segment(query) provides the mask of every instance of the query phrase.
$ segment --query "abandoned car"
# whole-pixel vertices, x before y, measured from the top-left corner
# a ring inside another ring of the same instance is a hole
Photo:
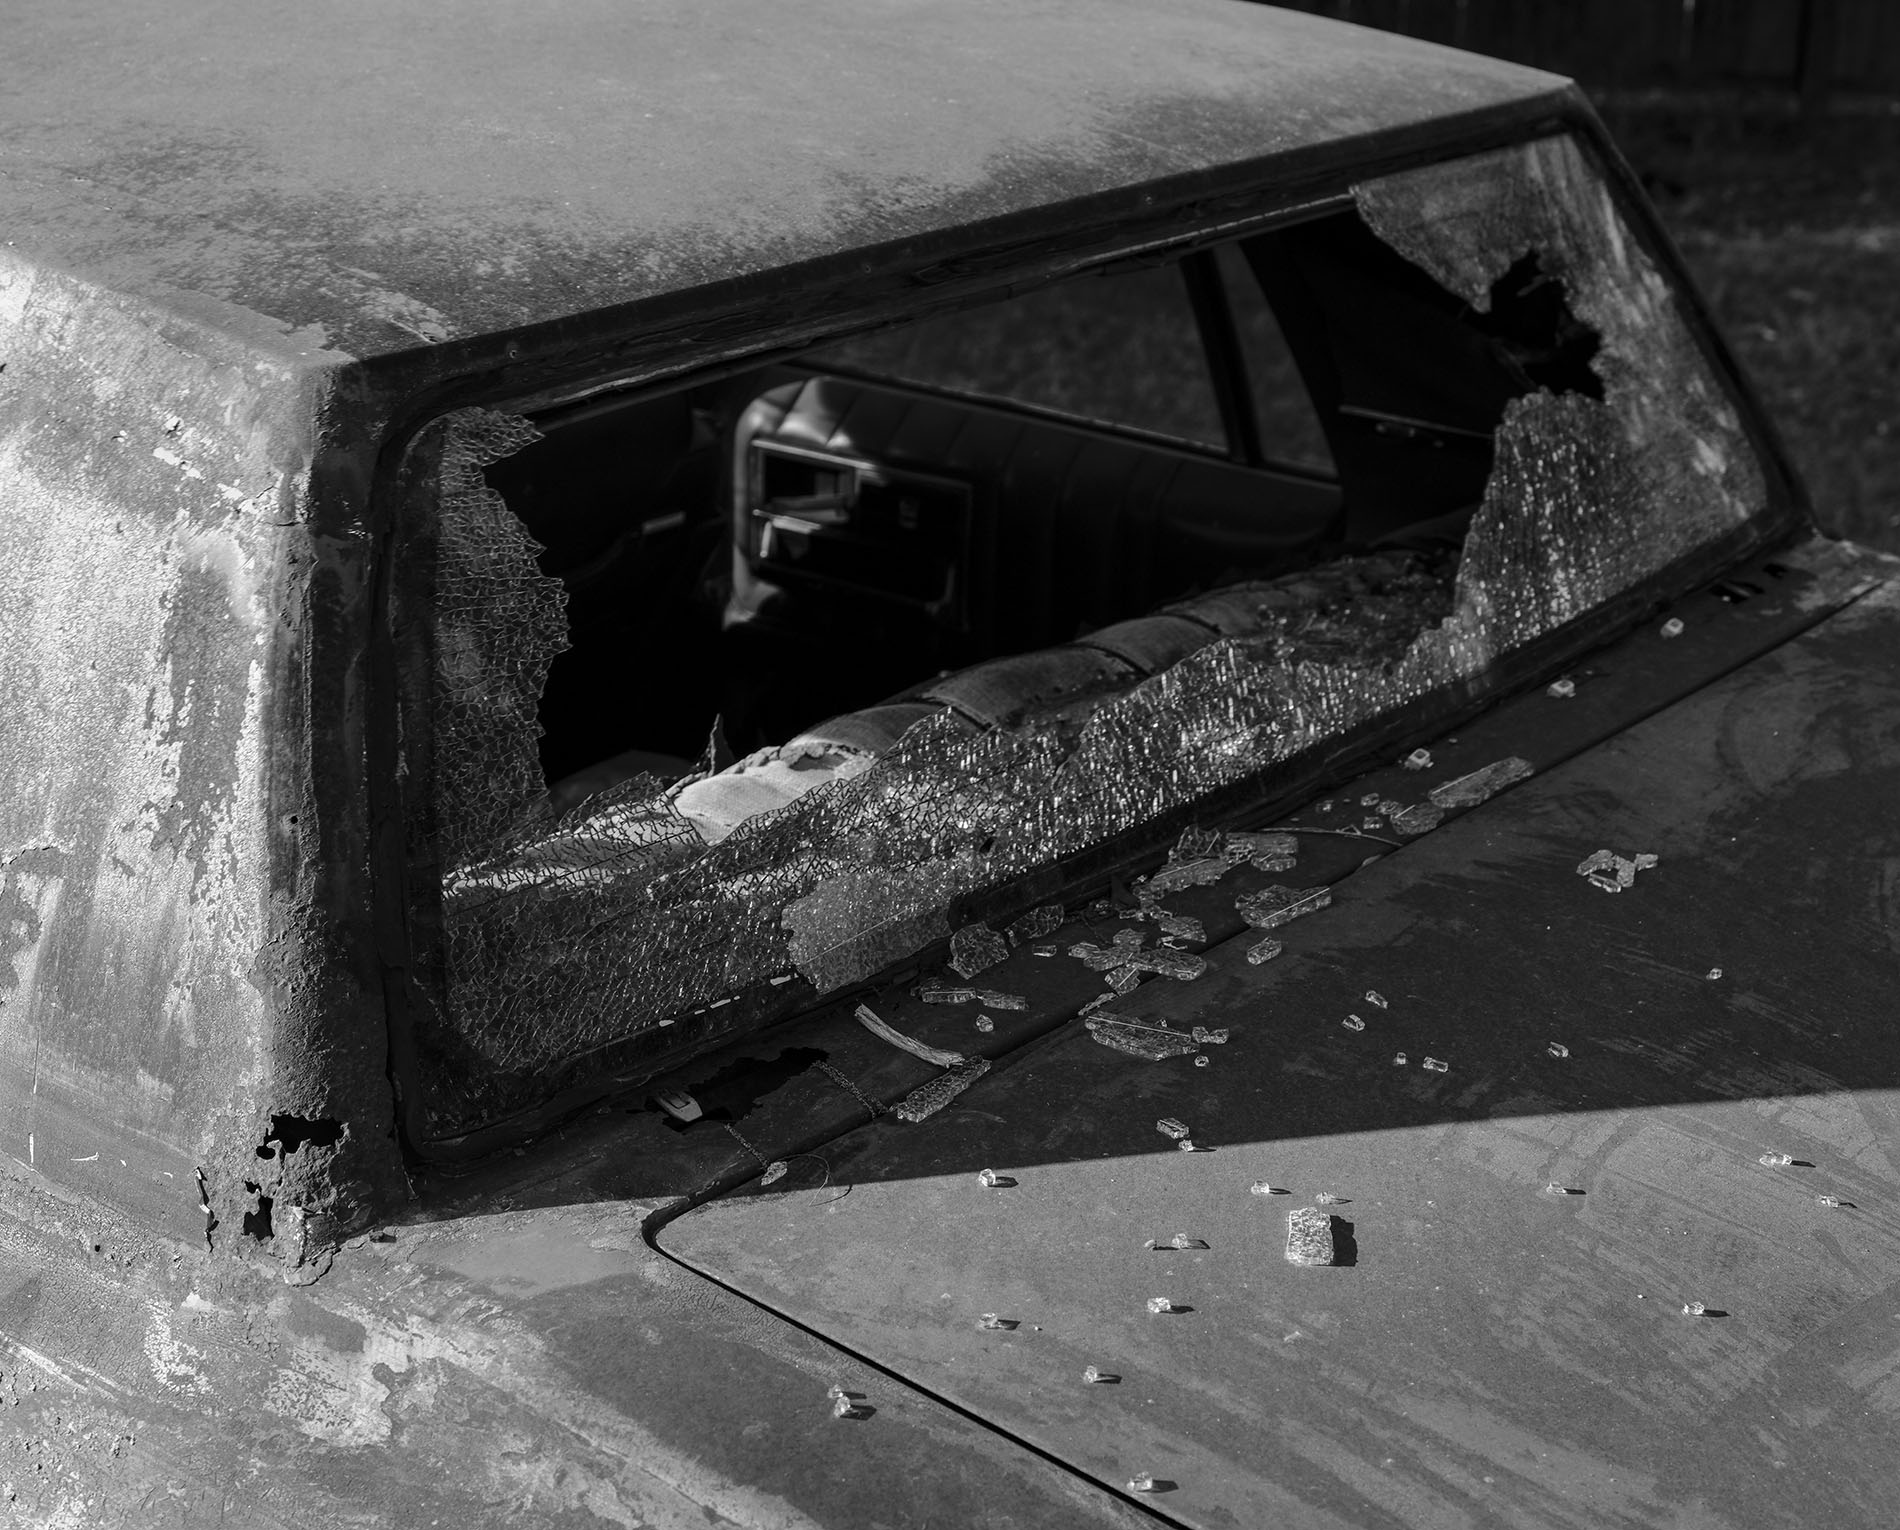
[[[1883,1522],[1900,1496],[1895,977],[1900,959],[1900,568],[1827,538],[1635,181],[1577,89],[1549,75],[1268,7],[1230,3],[458,3],[363,10],[212,2],[188,8],[29,5],[0,59],[0,678],[0,1490],[10,1522],[36,1526],[1752,1526]]]

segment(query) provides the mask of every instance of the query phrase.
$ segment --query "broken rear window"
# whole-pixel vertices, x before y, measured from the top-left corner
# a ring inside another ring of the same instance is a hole
[[[1552,657],[1603,636],[1608,607],[1737,539],[1765,506],[1764,480],[1733,403],[1588,157],[1557,137],[1359,184],[1334,210],[1142,271],[1170,299],[1136,307],[1097,301],[1115,277],[1038,298],[1066,322],[1038,329],[980,309],[609,407],[532,422],[468,410],[436,422],[412,454],[437,485],[407,533],[400,620],[413,661],[405,737],[423,974],[436,999],[417,1023],[428,1136],[453,1136],[609,1071],[626,1078],[873,976],[950,932],[961,899],[1092,875],[1195,822],[1246,816],[1298,784],[1318,745],[1389,743],[1441,699],[1499,685],[1527,644]],[[1100,371],[1158,356],[1193,397]]]

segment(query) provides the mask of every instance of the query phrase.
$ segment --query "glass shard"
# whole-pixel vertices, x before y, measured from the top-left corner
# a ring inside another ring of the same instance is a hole
[[[1283,942],[1273,937],[1265,937],[1248,947],[1246,955],[1249,964],[1260,965],[1281,955],[1284,949]]]
[[[1299,1207],[1289,1213],[1285,1258],[1289,1263],[1304,1266],[1329,1266],[1334,1262],[1335,1254],[1331,1215],[1314,1207]]]
[[[951,935],[949,966],[964,978],[971,978],[1008,958],[1009,946],[1003,936],[981,923],[974,923],[956,931]]]
[[[921,1122],[937,1112],[974,1083],[988,1071],[991,1065],[987,1058],[976,1058],[967,1060],[931,1081],[913,1090],[891,1112],[901,1120],[913,1123]]]
[[[1530,777],[1534,773],[1530,762],[1518,757],[1508,757],[1432,789],[1429,795],[1432,804],[1443,809],[1478,806],[1506,787]]]
[[[1158,1061],[1168,1057],[1192,1054],[1198,1050],[1198,1044],[1188,1034],[1172,1031],[1163,1025],[1098,1014],[1087,1016],[1084,1023],[1092,1039],[1105,1046],[1150,1061]]]
[[[1236,900],[1235,907],[1248,925],[1263,929],[1272,929],[1329,906],[1332,900],[1330,887],[1294,888],[1276,884],[1256,893],[1245,895]]]
[[[1027,943],[1052,933],[1064,923],[1064,908],[1058,903],[1040,905],[1007,926],[1007,934],[1012,944]]]

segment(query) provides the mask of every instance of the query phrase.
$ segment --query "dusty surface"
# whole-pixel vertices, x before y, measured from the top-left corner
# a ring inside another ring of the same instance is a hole
[[[1203,980],[1147,986],[1119,1006],[1157,1023],[1230,1029],[1204,1069],[1182,1056],[1143,1063],[1071,1032],[984,1079],[930,1125],[869,1127],[829,1149],[830,1185],[798,1180],[693,1211],[661,1232],[659,1246],[1113,1483],[1143,1470],[1170,1485],[1159,1507],[1182,1524],[1747,1526],[1880,1520],[1900,1483],[1884,1441],[1895,1408],[1893,1291],[1900,1282],[1900,1173],[1890,1159],[1900,1055],[1890,1022],[1893,825],[1882,809],[1900,774],[1893,640],[1900,609],[1888,587],[1776,652],[1337,886],[1333,906],[1286,927],[1284,956],[1256,968],[1235,941],[1209,951]],[[1285,1260],[1287,1209],[1304,1203],[1336,1216],[1334,1265],[1299,1269]],[[1576,868],[1601,846],[1660,857],[1626,891],[1607,895]],[[1013,1182],[992,1190],[976,1180],[991,1165]],[[1091,1363],[1121,1381],[1085,1385]],[[1176,1119],[1200,1151],[1177,1150]]]
[[[1144,1518],[1101,1491],[653,1253],[641,1241],[644,1202],[488,1215],[353,1240],[321,1283],[301,1290],[202,1251],[145,1239],[0,1177],[0,1522],[30,1530],[213,1530],[400,1530],[443,1524],[498,1530],[799,1530],[860,1525],[1129,1530]],[[852,1393],[853,1416],[834,1416],[831,1387]]]
[[[10,14],[0,215],[18,247],[152,299],[239,308],[316,343],[364,357],[544,321],[1178,174],[1542,94],[1553,77],[1396,38],[1342,31],[1312,18],[1200,0],[1179,4],[888,6],[852,0],[787,13],[753,1],[711,10],[647,0],[568,0],[529,8],[483,0],[423,8],[220,3],[190,8],[36,3]]]

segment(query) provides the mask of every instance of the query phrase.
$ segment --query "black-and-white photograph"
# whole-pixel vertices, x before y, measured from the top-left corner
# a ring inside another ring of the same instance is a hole
[[[14,0],[0,8],[0,1526],[72,1530],[1870,1530],[1900,1522],[1900,14],[1883,0]]]

